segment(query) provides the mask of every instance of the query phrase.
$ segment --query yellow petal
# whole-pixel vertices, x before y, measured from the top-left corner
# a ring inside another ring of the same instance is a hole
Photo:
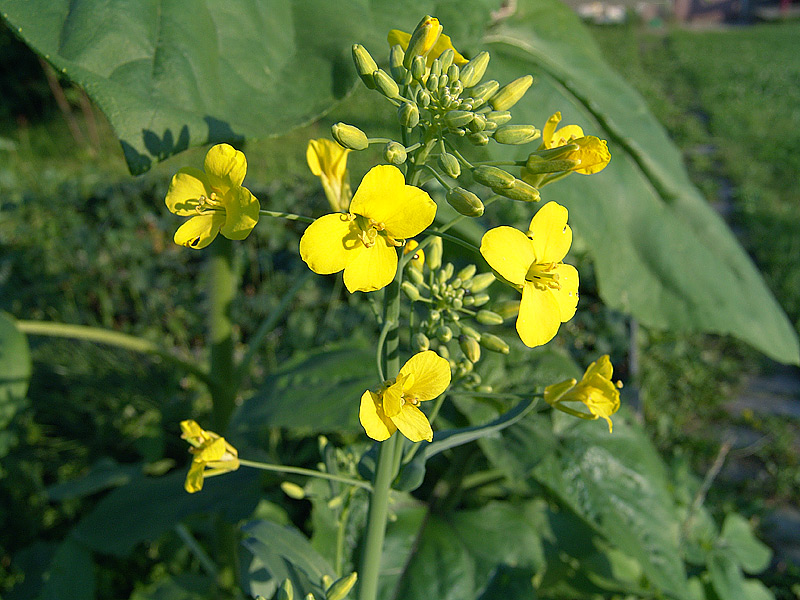
[[[395,247],[388,244],[385,237],[377,236],[374,246],[366,247],[361,244],[352,252],[344,271],[344,284],[351,293],[357,291],[369,292],[381,289],[390,283],[394,278],[396,273],[398,260]]]
[[[523,343],[529,347],[536,347],[547,343],[556,335],[561,322],[559,305],[550,290],[541,290],[536,288],[533,283],[527,282],[523,289],[519,313],[516,324],[517,331]]]
[[[389,438],[397,429],[390,419],[385,416],[379,406],[380,398],[378,395],[370,391],[365,391],[361,398],[359,417],[361,423],[369,437],[377,441],[383,441]]]
[[[180,424],[183,439],[203,440],[207,438],[206,433],[194,420],[183,420]]]
[[[568,125],[559,129],[552,135],[551,140],[552,147],[556,147],[565,145],[576,139],[584,137],[583,129],[577,125]]]
[[[259,217],[260,204],[256,197],[245,187],[234,187],[223,196],[223,202],[226,213],[225,222],[221,229],[222,235],[231,240],[241,240],[246,238],[257,224]]]
[[[572,159],[579,159],[581,162],[579,168],[574,169],[574,172],[584,174],[593,174],[603,170],[610,161],[611,156],[607,146],[607,142],[594,136],[588,136],[573,140],[580,146],[579,150],[569,153],[565,158]]]
[[[176,244],[196,249],[201,249],[209,245],[217,235],[225,221],[225,213],[221,211],[216,211],[209,215],[204,215],[196,216],[191,218],[178,228],[174,235],[174,241]]]
[[[220,460],[225,455],[226,449],[226,441],[222,437],[218,437],[206,443],[202,447],[192,450],[195,455],[194,460],[204,462],[206,463]]]
[[[451,38],[445,34],[442,33],[427,56],[426,61],[428,68],[432,65],[434,60],[437,58],[448,48],[454,50],[454,58],[453,63],[460,66],[464,65],[468,62],[453,46]]]
[[[185,481],[185,490],[190,493],[194,493],[200,491],[203,486],[203,480],[205,465],[201,462],[193,461],[191,465]]]
[[[407,393],[421,401],[431,400],[442,394],[450,384],[451,378],[451,373],[449,362],[433,351],[428,350],[419,353],[411,357],[400,370],[400,375],[413,375],[413,384],[407,389]]]
[[[414,186],[405,185],[404,176],[398,168],[392,165],[381,165],[373,168],[365,175],[354,196],[350,208],[350,212],[384,224],[388,234],[399,239],[410,238],[420,233],[433,222],[436,212],[436,204],[426,192]]]
[[[578,383],[574,378],[548,386],[544,389],[544,398],[547,403],[551,405],[559,400]]]
[[[403,403],[403,386],[401,381],[398,381],[387,389],[382,393],[383,409],[384,414],[388,417],[391,418],[397,415],[401,410]]]
[[[556,112],[550,117],[548,119],[542,130],[542,143],[544,148],[550,148],[554,147],[553,143],[553,139],[556,128],[562,117],[560,112]]]
[[[172,179],[165,200],[166,205],[171,212],[180,216],[193,216],[197,214],[198,199],[202,196],[209,197],[211,193],[210,185],[206,176],[201,170],[193,168],[181,168]]]
[[[347,156],[351,150],[344,148],[334,141],[325,138],[310,140],[307,149],[306,157],[308,165],[314,175],[319,176],[325,173],[331,178],[341,180],[347,169]]]
[[[531,265],[536,259],[531,241],[519,230],[504,225],[490,230],[484,234],[481,242],[480,251],[489,265],[506,280],[516,285],[521,285],[525,283],[525,277]]]
[[[245,155],[228,144],[217,144],[210,149],[205,157],[204,168],[212,187],[224,194],[231,188],[241,186],[245,176],[247,167]]]
[[[432,441],[433,433],[430,423],[424,413],[418,408],[410,404],[405,404],[399,414],[391,419],[400,432],[412,442],[419,442],[425,440]]]
[[[354,221],[344,214],[337,213],[323,216],[312,223],[306,230],[300,240],[300,251],[301,257],[308,265],[311,270],[319,274],[328,274],[335,273],[344,269],[350,259],[350,255],[358,247],[364,247],[358,237],[359,230]]]
[[[395,29],[389,31],[387,38],[388,44],[392,47],[399,44],[403,49],[403,50],[407,49],[411,36],[411,34]]]
[[[553,270],[558,274],[560,289],[549,290],[555,298],[558,304],[560,313],[560,322],[568,322],[575,314],[579,297],[578,290],[578,281],[579,281],[577,269],[571,265],[559,264]]]
[[[567,225],[568,213],[566,208],[554,202],[548,202],[536,213],[531,222],[528,234],[531,238],[537,263],[556,263],[561,261],[566,255],[571,245],[572,239],[572,229]]]
[[[596,374],[610,381],[613,375],[613,366],[609,359],[609,355],[604,355],[590,364],[584,375],[584,379],[587,379],[593,375]]]

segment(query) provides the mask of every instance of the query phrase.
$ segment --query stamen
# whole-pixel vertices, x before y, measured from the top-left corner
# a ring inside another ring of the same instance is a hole
[[[529,282],[533,282],[537,289],[544,290],[551,289],[560,290],[561,286],[559,280],[559,274],[554,270],[559,263],[538,263],[534,262],[530,266],[525,278]]]

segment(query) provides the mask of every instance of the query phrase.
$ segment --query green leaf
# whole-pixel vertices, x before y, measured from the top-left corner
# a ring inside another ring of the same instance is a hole
[[[513,109],[516,121],[542,126],[551,113],[561,110],[565,124],[579,123],[586,133],[608,139],[613,161],[603,172],[589,176],[575,174],[542,190],[544,200],[554,199],[568,207],[573,230],[583,239],[595,264],[600,294],[607,305],[633,315],[645,325],[659,328],[729,334],[747,342],[774,359],[788,363],[800,363],[798,336],[749,258],[718,214],[710,207],[690,181],[679,152],[647,108],[642,98],[601,59],[601,52],[569,7],[555,0],[519,0],[516,13],[493,29],[486,39],[492,56],[489,76],[504,82],[530,72],[536,83]],[[520,150],[493,144],[489,146],[497,158],[524,158],[533,147]]]
[[[53,558],[41,592],[37,600],[61,600],[68,593],[69,598],[75,600],[93,600],[95,592],[94,566],[90,552],[82,545],[76,542],[72,537],[68,537],[65,541],[60,544]]]
[[[14,319],[8,314],[0,311],[0,429],[7,427],[16,413],[25,406],[28,387],[32,371],[32,364],[26,336],[17,329]]]
[[[730,513],[726,517],[722,528],[722,532],[717,544],[719,548],[730,552],[746,573],[757,574],[767,568],[772,556],[772,550],[755,537],[750,524],[744,517],[736,513]]]
[[[710,556],[707,564],[711,582],[714,590],[718,596],[720,600],[742,600],[746,597],[744,587],[746,581],[739,566],[729,554],[720,552],[713,552]]]
[[[50,501],[58,502],[74,498],[79,498],[96,493],[110,487],[116,487],[126,484],[143,471],[141,465],[121,465],[108,456],[97,461],[83,477],[51,486],[45,490]]]
[[[157,581],[143,588],[137,590],[131,595],[130,600],[203,600],[208,598],[208,591],[213,588],[214,583],[206,576],[194,573],[185,573],[175,576],[163,576]]]

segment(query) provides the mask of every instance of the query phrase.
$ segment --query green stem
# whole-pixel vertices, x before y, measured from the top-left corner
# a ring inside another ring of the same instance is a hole
[[[252,461],[243,459],[239,459],[239,465],[266,471],[301,475],[334,481],[353,486],[360,487],[368,491],[372,491],[372,487],[368,482],[351,478],[344,476],[310,469]]]
[[[229,419],[235,407],[235,399],[238,391],[233,353],[234,346],[233,325],[231,318],[231,305],[238,286],[238,278],[234,266],[233,243],[226,238],[219,236],[211,246],[211,254],[209,260],[210,279],[209,292],[209,312],[208,317],[211,372],[212,415],[213,429],[221,434],[226,430]]]
[[[339,515],[336,540],[334,568],[337,578],[342,577],[345,557],[345,547],[347,527],[350,513],[353,494],[353,489],[350,488],[344,501]]]
[[[21,332],[31,335],[39,335],[83,340],[112,346],[143,354],[151,354],[177,365],[207,384],[210,382],[209,374],[202,368],[194,363],[176,356],[148,340],[124,333],[94,327],[53,322],[20,320],[16,322],[18,328]]]
[[[258,214],[277,218],[282,218],[287,220],[303,222],[308,223],[312,223],[316,220],[313,218],[286,212],[272,211],[261,209]]]
[[[446,190],[450,190],[453,186],[442,177],[434,168],[426,164],[422,166],[433,175]]]
[[[450,234],[445,233],[442,231],[438,231],[434,229],[429,229],[422,232],[432,235],[437,236],[450,241],[465,248],[477,253],[481,253],[480,252],[479,248],[470,243]]]
[[[195,556],[209,576],[216,579],[219,573],[217,568],[213,561],[193,536],[186,526],[179,522],[175,527],[176,532],[181,539]]]

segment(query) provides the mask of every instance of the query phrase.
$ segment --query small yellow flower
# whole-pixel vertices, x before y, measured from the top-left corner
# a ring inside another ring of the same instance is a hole
[[[406,244],[402,254],[414,253],[410,261],[410,265],[422,271],[425,260],[425,255],[422,249],[417,250],[419,244],[414,240],[409,240]]]
[[[347,165],[347,156],[351,150],[344,148],[334,141],[326,139],[309,140],[306,154],[307,162],[312,173],[320,178],[326,196],[333,210],[339,212],[346,212],[352,196]]]
[[[391,164],[373,167],[364,177],[351,202],[348,213],[328,214],[318,219],[307,228],[300,241],[300,254],[311,270],[319,274],[331,274],[344,270],[344,284],[350,292],[379,290],[389,284],[395,276],[398,260],[396,247],[401,246],[403,240],[417,235],[433,222],[437,206],[426,192],[414,186],[406,185],[402,172]]]
[[[451,374],[448,361],[432,351],[428,350],[419,353],[410,358],[400,370],[396,379],[387,381],[378,393],[367,390],[362,394],[359,415],[360,421],[368,436],[377,441],[387,440],[397,429],[412,442],[431,441],[433,434],[430,423],[425,415],[418,407],[420,402],[434,399],[442,394],[450,384]]]
[[[506,226],[494,228],[483,236],[480,251],[490,266],[505,279],[523,291],[516,326],[521,339],[527,346],[533,347],[545,344],[555,336],[561,323],[570,320],[575,313],[578,300],[578,272],[574,267],[561,262],[571,246],[572,230],[567,224],[568,212],[566,208],[554,202],[548,202],[533,216],[528,233]]]
[[[593,174],[603,170],[610,161],[611,157],[606,141],[593,136],[585,136],[581,127],[577,125],[567,125],[556,130],[557,125],[561,120],[561,113],[557,112],[549,118],[542,131],[542,142],[541,149],[548,149],[555,148],[569,144],[577,144],[579,148],[566,154],[562,158],[580,161],[580,165],[573,169],[574,172],[584,174]]]
[[[555,408],[563,409],[561,405],[567,402],[579,402],[584,404],[591,414],[586,416],[592,419],[603,418],[608,422],[609,432],[612,432],[612,422],[610,417],[620,408],[619,382],[616,386],[611,380],[613,368],[608,355],[604,355],[594,362],[590,364],[580,382],[572,379],[546,387],[544,394],[544,400]],[[569,410],[570,414],[576,414]]]
[[[181,422],[182,438],[187,440],[192,447],[190,451],[194,457],[185,482],[186,492],[192,493],[202,490],[204,478],[236,470],[239,466],[238,451],[223,438],[214,432],[203,430],[194,420],[186,420]]]
[[[176,244],[198,249],[208,246],[220,232],[225,237],[232,240],[241,240],[246,238],[258,222],[260,206],[259,202],[248,189],[241,186],[246,172],[246,160],[244,154],[227,144],[217,144],[210,149],[205,157],[204,171],[188,167],[179,170],[172,180],[166,196],[166,204],[171,213],[191,218],[175,232],[174,239]]]
[[[429,69],[435,60],[448,48],[453,50],[455,55],[453,63],[460,66],[465,65],[468,61],[454,48],[450,37],[445,34],[441,33],[442,28],[436,18],[430,17],[430,24],[429,31],[431,32],[428,38],[429,43],[423,45],[421,55],[426,57],[426,64]],[[413,35],[399,30],[394,29],[389,32],[387,40],[391,47],[399,44],[405,52]]]

